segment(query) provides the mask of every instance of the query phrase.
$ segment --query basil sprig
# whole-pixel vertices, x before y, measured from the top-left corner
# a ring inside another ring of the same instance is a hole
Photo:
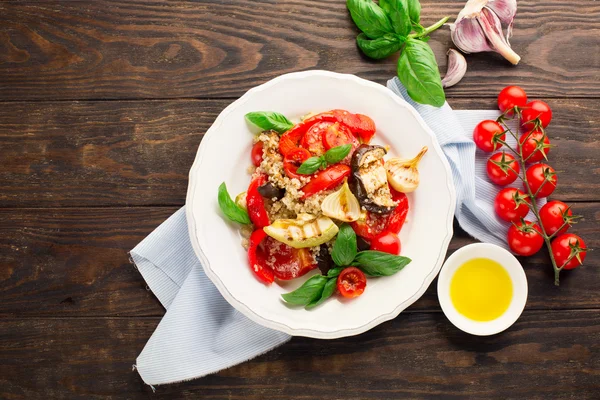
[[[337,266],[329,270],[326,275],[316,275],[307,280],[304,284],[294,291],[282,295],[283,299],[291,305],[301,305],[308,309],[314,308],[334,294],[338,277],[343,270],[349,266],[356,266],[369,276],[389,276],[398,272],[411,262],[410,258],[390,254],[378,251],[367,250],[358,252],[356,233],[348,224],[342,224],[333,246],[331,255],[334,262]]]
[[[337,163],[343,160],[348,155],[352,148],[352,144],[344,144],[346,145],[337,146],[330,149],[323,155],[319,156],[311,157],[304,161],[297,170],[297,174],[311,175],[321,168],[325,168],[329,165]]]
[[[220,208],[223,213],[229,220],[243,224],[250,224],[251,221],[246,210],[241,207],[234,202],[231,198],[227,190],[225,182],[224,182],[219,186],[218,193],[218,203]]]
[[[250,112],[245,115],[246,119],[253,124],[264,130],[273,130],[281,134],[287,131],[295,125],[290,121],[283,115],[276,112],[260,111],[258,112]]]
[[[429,34],[440,27],[447,21],[447,17],[426,28],[420,24],[420,15],[421,7],[418,0],[380,0],[378,5],[371,0],[347,0],[347,7],[353,20],[362,33],[357,36],[357,44],[361,51],[370,58],[379,59],[385,58],[400,50],[401,54],[398,61],[397,70],[398,77],[407,90],[410,97],[416,102],[441,107],[445,101],[445,96],[437,64],[433,52],[426,42],[429,38]]]

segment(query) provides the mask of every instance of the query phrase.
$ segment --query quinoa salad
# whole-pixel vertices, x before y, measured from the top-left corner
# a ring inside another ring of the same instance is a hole
[[[308,309],[317,306],[337,292],[344,297],[357,297],[365,291],[368,276],[385,276],[395,274],[411,261],[402,255],[399,235],[409,209],[408,193],[416,189],[419,182],[417,164],[426,151],[426,147],[413,159],[392,158],[385,160],[389,147],[369,144],[376,133],[375,122],[368,116],[343,110],[332,110],[305,117],[296,125],[283,115],[275,112],[253,112],[246,115],[247,120],[263,130],[253,137],[250,158],[248,189],[232,199],[224,182],[219,188],[218,199],[220,209],[226,218],[240,225],[241,245],[248,251],[248,264],[255,277],[264,284],[295,279],[317,269],[300,288],[282,296],[289,305],[301,305]]]

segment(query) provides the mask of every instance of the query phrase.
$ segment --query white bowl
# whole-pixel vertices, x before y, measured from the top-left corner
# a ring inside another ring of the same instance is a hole
[[[453,253],[445,262],[438,277],[438,296],[441,307],[447,318],[458,328],[473,335],[484,336],[496,334],[509,328],[520,316],[525,306],[528,293],[527,279],[522,266],[516,258],[508,251],[496,245],[485,243],[477,243],[465,246]],[[449,295],[451,280],[458,268],[467,261],[476,258],[487,258],[497,262],[503,266],[510,276],[513,287],[513,297],[507,311],[496,319],[483,322],[470,319],[459,313],[454,306]]]
[[[186,210],[191,243],[206,273],[227,301],[253,321],[289,334],[329,339],[358,334],[395,317],[423,294],[440,269],[452,234],[455,194],[450,168],[433,134],[413,108],[385,87],[353,76],[321,71],[309,71],[283,75],[249,91],[222,112],[203,138],[190,173]],[[403,254],[414,260],[395,276],[369,279],[363,296],[347,302],[334,296],[315,309],[307,310],[286,305],[280,295],[299,287],[307,278],[266,286],[256,279],[250,269],[237,226],[224,220],[217,205],[217,188],[224,181],[233,197],[246,189],[250,178],[246,171],[249,165],[252,135],[243,115],[251,111],[277,111],[296,121],[309,112],[320,112],[338,108],[369,115],[377,125],[376,143],[390,143],[392,155],[413,156],[426,144],[430,149],[419,165],[421,180],[419,188],[409,195],[410,211],[401,235]]]

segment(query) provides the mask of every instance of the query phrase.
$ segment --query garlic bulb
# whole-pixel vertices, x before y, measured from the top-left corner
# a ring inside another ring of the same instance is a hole
[[[324,215],[337,220],[347,222],[357,221],[360,216],[360,205],[357,199],[351,191],[348,185],[347,181],[345,181],[342,187],[337,191],[327,196],[321,204],[321,209]]]
[[[462,54],[457,51],[453,49],[449,49],[448,53],[448,63],[447,72],[442,81],[442,87],[447,88],[453,86],[459,82],[464,76],[467,70],[467,63],[465,58]]]
[[[418,187],[420,180],[417,166],[419,162],[428,149],[425,145],[414,159],[407,159],[393,158],[385,162],[385,167],[389,184],[397,191],[405,193],[413,192]]]
[[[491,51],[497,52],[513,64],[517,65],[521,57],[511,48],[508,40],[512,33],[513,20],[516,14],[517,5],[516,0],[468,0],[464,7],[458,15],[456,21],[450,25],[452,41],[464,53],[471,53]],[[502,29],[502,22],[507,26],[507,33],[505,39]]]

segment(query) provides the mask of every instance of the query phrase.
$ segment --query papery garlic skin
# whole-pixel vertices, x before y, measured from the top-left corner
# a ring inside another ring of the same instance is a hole
[[[458,83],[464,76],[467,70],[467,63],[465,58],[462,54],[457,51],[453,49],[449,49],[447,55],[448,53],[448,65],[446,74],[442,80],[442,86],[445,88],[451,87]]]
[[[452,41],[462,51],[466,53],[472,53],[490,51],[494,51],[499,53],[515,66],[520,60],[520,56],[511,49],[508,39],[512,32],[512,24],[516,10],[516,0],[469,0],[458,15],[456,21],[450,25]],[[502,21],[508,24],[508,31],[505,39],[502,29]],[[495,14],[497,9],[500,15]]]

